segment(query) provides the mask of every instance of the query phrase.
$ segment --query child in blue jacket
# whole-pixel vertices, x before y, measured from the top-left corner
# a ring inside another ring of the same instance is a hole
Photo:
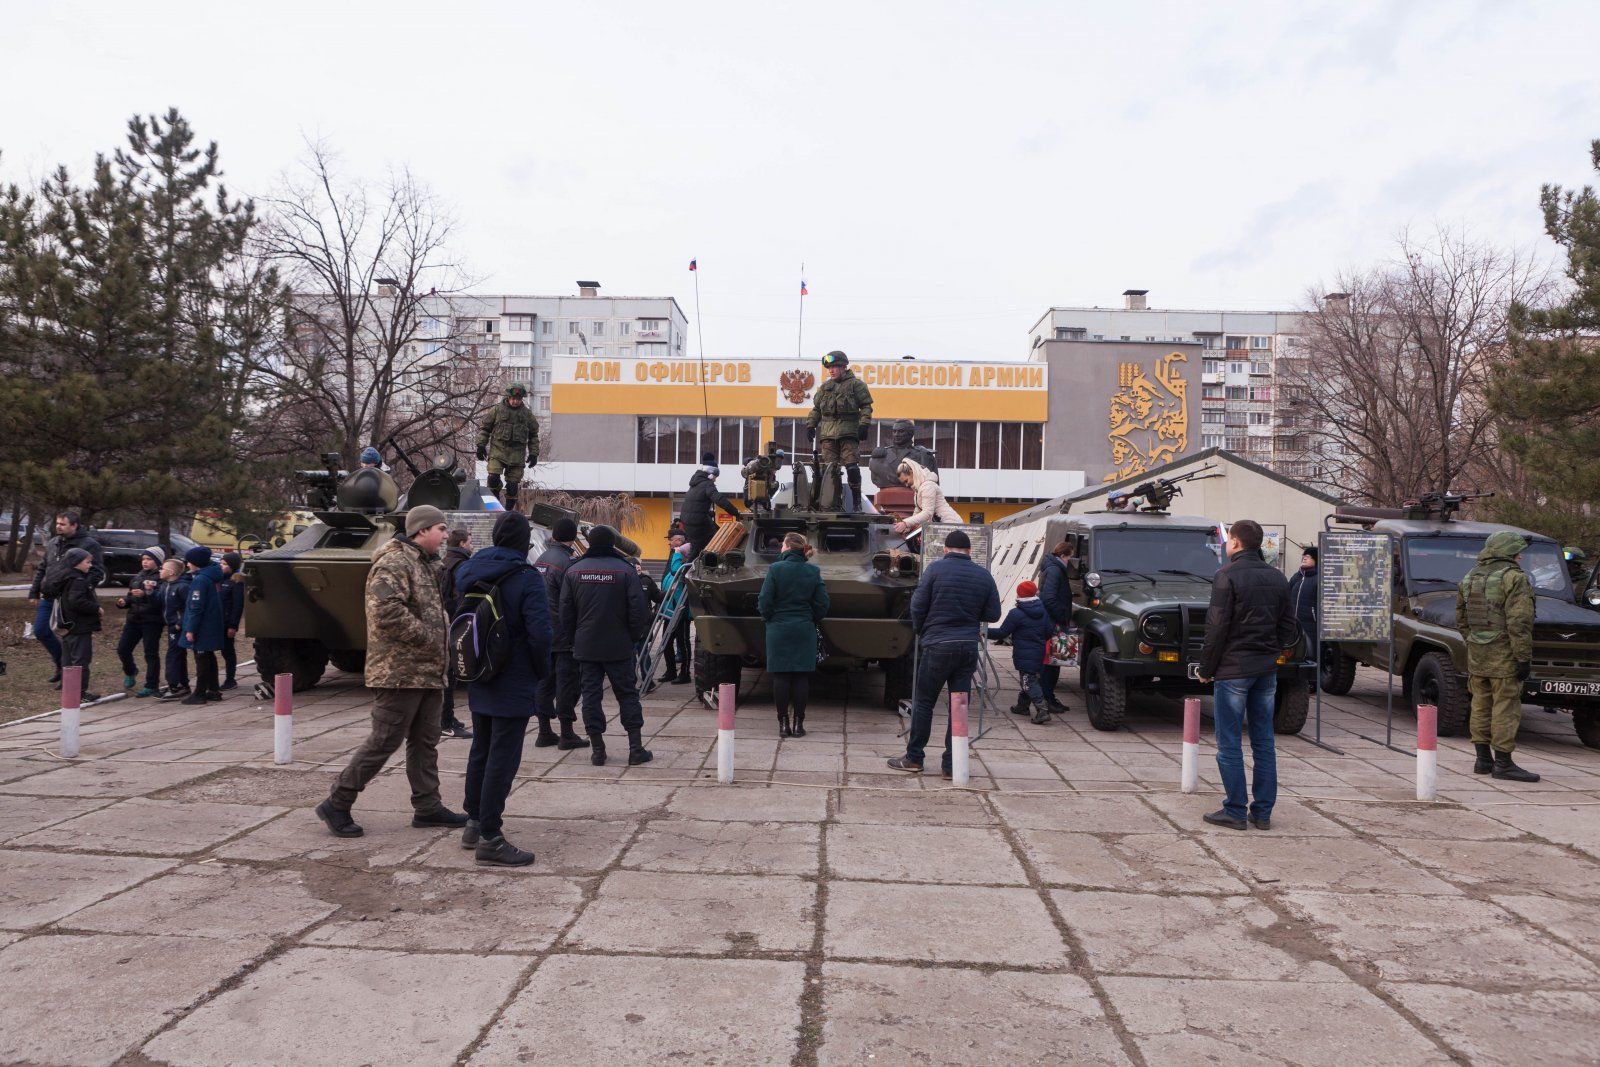
[[[1016,604],[999,626],[988,628],[989,640],[1011,639],[1013,664],[1019,675],[1023,691],[1012,711],[1024,715],[1031,704],[1033,712],[1030,722],[1043,725],[1050,722],[1050,714],[1040,682],[1040,675],[1048,654],[1048,644],[1055,631],[1055,626],[1039,599],[1037,585],[1031,581],[1023,581],[1018,587]]]
[[[189,597],[191,582],[184,563],[175,557],[165,560],[160,571],[162,583],[159,593],[163,619],[168,635],[168,645],[165,658],[165,675],[166,685],[160,692],[161,700],[180,699],[190,695],[190,690],[187,652],[181,642],[183,616]]]
[[[182,621],[180,643],[193,652],[196,662],[196,678],[194,691],[181,702],[196,705],[221,700],[217,654],[225,641],[225,624],[223,606],[217,587],[223,580],[222,568],[211,560],[210,550],[197,545],[185,552],[184,560],[190,575],[190,591]]]

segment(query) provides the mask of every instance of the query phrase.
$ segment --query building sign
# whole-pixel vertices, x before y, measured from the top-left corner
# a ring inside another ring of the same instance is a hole
[[[1393,550],[1389,534],[1361,531],[1324,531],[1319,536],[1319,640],[1382,643],[1390,640],[1392,617]]]
[[[1187,386],[1180,366],[1189,358],[1181,352],[1173,352],[1158,359],[1150,370],[1138,362],[1121,362],[1118,366],[1118,390],[1110,399],[1108,440],[1113,470],[1104,476],[1103,481],[1110,482],[1138,475],[1177,458],[1188,449],[1188,419]]]
[[[599,359],[581,356],[560,356],[553,361],[552,408],[560,414],[606,414],[795,416],[810,410],[816,389],[825,378],[820,364],[793,360],[751,360],[660,358]],[[851,363],[851,371],[873,390],[875,418],[895,418],[1045,422],[1048,417],[1048,367],[1035,363],[974,363],[903,361]]]

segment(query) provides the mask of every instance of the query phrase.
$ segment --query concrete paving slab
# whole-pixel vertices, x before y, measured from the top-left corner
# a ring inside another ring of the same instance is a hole
[[[0,928],[22,930],[59,919],[177,865],[170,860],[0,849]]]
[[[1474,811],[1446,806],[1358,804],[1330,802],[1313,802],[1310,806],[1355,827],[1362,833],[1383,837],[1427,838],[1457,841],[1505,840],[1521,836],[1521,831]]]
[[[1005,796],[1000,794],[990,799],[1006,822],[1016,828],[1049,829],[1101,833],[1171,832],[1172,826],[1136,796],[1096,795]]]
[[[15,847],[38,847],[88,851],[181,856],[197,853],[285,813],[283,808],[212,803],[200,804],[133,798],[102,808],[15,840]]]
[[[46,796],[129,797],[146,794],[205,776],[217,768],[185,763],[139,763],[102,760],[74,764],[5,784],[0,789],[6,793]]]
[[[1278,889],[1327,889],[1349,893],[1383,892],[1458,895],[1460,890],[1417,866],[1397,858],[1381,845],[1353,838],[1282,837],[1276,831],[1277,823],[1274,817],[1272,831],[1228,831],[1207,836],[1207,844],[1226,861],[1240,869],[1257,884],[1270,885]]]
[[[561,877],[475,869],[471,874],[407,869],[375,875],[371,883],[352,894],[346,886],[340,901],[344,906],[340,917],[315,929],[303,939],[306,944],[427,951],[527,953],[545,951],[575,915],[583,897],[578,882]]]
[[[853,790],[837,794],[836,819],[839,823],[882,823],[896,825],[936,824],[946,826],[993,826],[997,821],[978,794],[951,790],[936,790],[907,794],[902,791],[884,792]]]
[[[991,963],[1002,966],[1050,968],[1066,966],[1066,947],[1037,893],[1022,889],[830,881],[825,931],[825,953],[829,958],[890,961]]]
[[[1600,819],[1595,818],[1595,807],[1591,806],[1564,805],[1545,807],[1537,807],[1522,805],[1498,806],[1486,812],[1490,817],[1554,843],[1567,845],[1580,850],[1593,858],[1600,859]]]
[[[784,1064],[793,1058],[798,1042],[804,967],[800,963],[758,960],[716,960],[637,957],[556,956],[544,962],[491,1030],[469,1063],[482,1066],[541,1061],[557,1064],[597,1063],[651,1067],[666,1063],[705,1064]]]
[[[99,935],[38,935],[0,950],[0,1003],[4,1003],[4,1025],[0,1027],[0,1062],[99,1067],[117,1062],[168,1021],[267,949],[266,939],[246,938],[226,942],[175,937]]]
[[[1024,829],[1017,832],[1040,877],[1048,884],[1113,889],[1133,888],[1177,892],[1246,893],[1248,887],[1192,839],[1177,833],[1097,835],[1064,831]]]
[[[520,957],[404,953],[346,949],[300,948],[276,957],[154,1040],[143,1050],[150,1059],[180,1067],[279,1066],[290,1048],[294,1062],[309,1065],[392,1063],[413,1065],[452,1064],[482,1028],[482,1018],[476,1012],[443,1010],[439,1005],[442,990],[455,1005],[501,1004],[529,963]],[[338,997],[339,1011],[327,1011],[331,997]]]
[[[1537,987],[1600,982],[1600,969],[1492,904],[1464,898],[1289,891],[1282,897],[1293,911],[1319,926],[1311,932],[1338,956],[1387,981],[1423,982]]]
[[[1389,1067],[1395,1064],[1446,1064],[1451,1058],[1373,994],[1350,982],[1309,984],[1153,978],[1108,978],[1102,983],[1122,1020],[1148,1062],[1155,1064],[1225,1063],[1232,1064],[1291,1064],[1309,1067]]]
[[[1542,894],[1600,903],[1600,864],[1563,848],[1533,841],[1445,841],[1396,838],[1386,841],[1390,847],[1452,882],[1483,892],[1502,894]]]
[[[1593,903],[1568,901],[1546,896],[1513,896],[1493,896],[1492,901],[1533,924],[1593,960],[1600,961],[1600,945],[1595,944],[1595,907]]]
[[[631,821],[617,821],[507,818],[502,831],[513,844],[535,853],[536,860],[530,867],[508,872],[516,874],[592,875],[606,869],[615,861],[634,834],[638,824]],[[460,848],[460,832],[451,831],[423,851],[415,861],[427,866],[480,871],[476,864],[473,851]]]
[[[666,808],[671,814],[697,820],[819,823],[826,817],[827,797],[826,791],[813,789],[785,789],[772,787],[735,785],[729,786],[685,787],[678,790]]]
[[[1433,1027],[1444,1041],[1473,1064],[1503,1064],[1510,1067],[1533,1063],[1600,1063],[1600,998],[1587,991],[1543,991],[1488,993],[1437,985],[1387,984],[1382,988]]]
[[[1297,925],[1285,922],[1269,908],[1250,897],[1207,897],[1063,890],[1055,890],[1051,895],[1064,919],[1081,940],[1093,969],[1100,973],[1311,982],[1341,982],[1347,980],[1339,969],[1318,958],[1323,952]]]
[[[40,797],[0,795],[0,844],[4,844],[44,828],[67,820],[104,806],[115,801],[99,798]]]
[[[1277,838],[1302,837],[1353,837],[1352,832],[1324,816],[1304,801],[1280,795],[1271,816],[1272,834]],[[1148,797],[1150,803],[1167,815],[1181,829],[1209,836],[1232,835],[1235,831],[1205,823],[1202,815],[1222,808],[1223,800],[1220,792],[1213,794],[1198,793],[1189,795],[1174,792],[1153,794]]]
[[[827,1015],[818,1064],[915,1063],[923,1065],[1109,1063],[1128,1062],[1090,986],[1074,975],[829,962],[823,966],[823,984]]]
[[[663,952],[707,954],[802,951],[811,947],[816,920],[816,885],[798,878],[779,876],[755,877],[627,871],[609,874],[567,938],[574,948],[622,952]]]
[[[282,768],[228,767],[203,778],[151,794],[156,799],[188,802],[257,805],[291,808],[311,808],[327,797],[332,781],[332,772],[320,770],[311,772],[291,766]]]
[[[624,866],[638,869],[695,873],[818,875],[821,827],[807,824],[658,820],[649,824],[624,858]]]
[[[540,782],[520,784],[508,797],[506,815],[559,819],[620,819],[661,812],[673,795],[674,787],[650,784],[628,785],[591,782]],[[583,765],[585,772],[607,769],[591,767],[585,758]]]
[[[411,828],[411,813],[371,811],[365,813],[358,808],[353,814],[366,835],[358,838],[334,837],[311,810],[295,811],[219,847],[215,854],[222,859],[268,862],[291,861],[316,861],[361,869],[393,866],[408,861],[436,842],[445,832],[440,830]]]
[[[870,824],[830,825],[827,832],[828,862],[832,874],[842,878],[954,884],[1026,885],[1027,877],[1005,838],[996,828]]]
[[[252,937],[282,937],[297,932],[337,911],[339,906],[319,895],[317,871],[270,870],[241,865],[209,862],[185,866],[73,914],[67,924],[74,929],[134,934],[156,932],[224,940]]]

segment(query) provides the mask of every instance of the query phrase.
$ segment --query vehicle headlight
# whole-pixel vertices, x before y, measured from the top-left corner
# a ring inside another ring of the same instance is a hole
[[[1099,588],[1102,583],[1102,576],[1097,572],[1090,572],[1084,577],[1084,584],[1090,588]]]
[[[1585,596],[1585,601],[1591,606],[1596,607],[1600,607],[1600,587],[1595,587],[1586,591]]]
[[[1162,614],[1150,614],[1141,618],[1139,625],[1140,633],[1147,641],[1156,642],[1163,642],[1169,639],[1173,632],[1172,621],[1169,616]]]

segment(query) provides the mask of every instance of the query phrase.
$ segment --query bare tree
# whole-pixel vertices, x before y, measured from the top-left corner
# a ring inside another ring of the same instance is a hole
[[[461,292],[470,280],[448,249],[456,226],[445,206],[407,171],[397,172],[379,187],[342,177],[330,149],[313,143],[300,173],[284,179],[279,194],[260,201],[267,214],[258,248],[260,256],[277,267],[287,283],[281,350],[259,368],[280,434],[307,450],[317,444],[337,450],[351,463],[364,445],[395,439],[410,451],[461,450],[468,432],[490,400],[500,371],[494,347],[476,334],[477,320],[460,318]]]
[[[1395,262],[1338,277],[1332,290],[1311,292],[1304,313],[1304,351],[1280,367],[1284,406],[1315,457],[1327,485],[1351,500],[1393,504],[1430,491],[1458,488],[1461,478],[1490,471],[1489,458],[1496,448],[1496,418],[1485,401],[1491,367],[1504,351],[1509,307],[1514,300],[1536,300],[1549,284],[1548,276],[1530,256],[1493,247],[1441,229],[1426,243],[1403,234]]]

